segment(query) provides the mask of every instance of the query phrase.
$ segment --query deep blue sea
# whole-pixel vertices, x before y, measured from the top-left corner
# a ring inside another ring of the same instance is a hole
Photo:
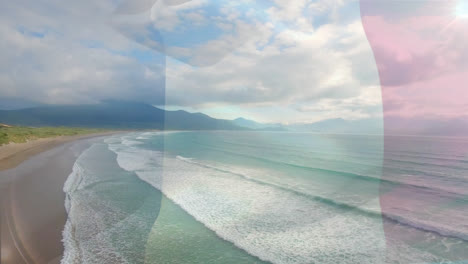
[[[92,146],[79,157],[64,187],[67,197],[65,203],[69,216],[64,232],[65,255],[62,263],[360,263],[468,263],[468,140],[459,138],[359,135],[331,135],[307,133],[273,132],[201,132],[143,132],[114,136]]]

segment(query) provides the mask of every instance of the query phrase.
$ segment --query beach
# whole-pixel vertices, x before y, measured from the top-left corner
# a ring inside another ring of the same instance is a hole
[[[78,155],[94,142],[117,132],[100,133],[76,136],[65,136],[41,139],[19,144],[10,144],[0,147],[0,162],[1,240],[1,263],[59,263],[63,252],[62,233],[67,217],[64,205],[65,195],[63,191],[63,185],[72,170],[73,165]]]
[[[457,151],[468,147],[467,139],[449,138],[386,137],[390,143],[383,152],[383,136],[339,135],[279,132],[187,131],[140,131],[101,137],[81,138],[59,144],[29,158],[14,168],[0,172],[0,182],[2,198],[2,264],[15,263],[157,263],[287,263],[362,264],[385,263],[438,263],[461,262],[467,259],[466,195],[468,160]]]
[[[235,131],[185,131],[181,132],[130,133],[110,137],[84,151],[77,160],[65,186],[69,211],[68,228],[64,232],[66,263],[233,263],[321,263],[325,264],[424,263],[461,263],[467,259],[466,194],[466,179],[467,159],[458,151],[467,147],[468,141],[457,138],[427,138],[303,133]],[[383,141],[389,143],[384,151]]]

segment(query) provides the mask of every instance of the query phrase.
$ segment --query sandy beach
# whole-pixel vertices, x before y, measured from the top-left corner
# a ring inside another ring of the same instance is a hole
[[[24,143],[12,143],[5,145],[0,146],[0,171],[9,169],[13,168],[17,166],[24,161],[33,156],[37,154],[53,148],[62,144],[73,141],[81,139],[91,138],[111,134],[116,132],[105,132],[93,134],[72,136],[62,136],[50,138],[43,138],[31,141]]]
[[[88,148],[91,144],[115,132],[102,133],[77,136],[69,136],[41,139],[21,144],[11,144],[0,147],[0,197],[1,213],[0,217],[1,257],[0,262],[4,264],[37,263],[59,263],[63,252],[62,237],[62,232],[67,217],[64,205],[65,196],[63,192],[63,185],[67,177],[71,173],[74,162],[81,152]]]

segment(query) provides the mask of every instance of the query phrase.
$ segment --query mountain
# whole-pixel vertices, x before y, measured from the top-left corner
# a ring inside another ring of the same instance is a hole
[[[238,126],[255,130],[270,131],[285,131],[288,129],[286,129],[280,124],[267,124],[259,123],[255,121],[247,119],[241,117],[236,119],[232,120],[232,123]]]
[[[232,119],[232,123],[233,123],[236,125],[243,127],[254,129],[262,128],[264,125],[255,121],[246,119],[241,117],[233,120]]]
[[[151,105],[142,103],[113,101],[105,101],[99,104],[81,105],[43,105],[21,109],[7,110],[0,110],[0,124],[27,126],[59,126],[120,129],[159,129],[182,130],[241,130],[276,131],[366,134],[380,134],[384,133],[383,124],[383,119],[373,118],[374,119],[347,120],[339,118],[325,120],[313,123],[283,125],[279,124],[264,124],[244,118],[239,118],[232,120],[216,119],[202,113],[191,113],[184,111],[169,111],[157,108]],[[385,121],[385,135],[430,135],[453,136],[468,136],[468,118],[458,118],[441,120],[434,118],[409,118],[387,117]]]
[[[167,111],[160,109],[148,104],[129,102],[106,101],[98,104],[84,105],[48,105],[16,110],[0,110],[0,123],[5,123],[13,125],[32,126],[59,126],[82,127],[108,128],[131,129],[161,129],[184,130],[246,130],[234,124],[229,120],[215,119],[200,113],[191,113],[184,111]]]
[[[15,97],[3,97],[1,98],[0,99],[0,110],[15,110],[40,106],[41,104],[39,103],[24,99]]]
[[[312,123],[300,123],[287,125],[277,124],[265,124],[240,117],[231,121],[236,125],[258,131],[281,131],[304,132],[333,133],[345,133],[368,134],[382,134],[382,120],[376,119],[347,120],[340,118],[324,120]]]
[[[333,133],[368,134],[403,135],[439,136],[449,136],[466,137],[468,134],[468,118],[448,118],[442,119],[427,117],[388,117],[384,118],[372,118],[356,120],[347,120],[339,118],[335,119],[330,119],[308,124],[293,124],[286,127],[291,131],[306,132]]]
[[[298,124],[293,124],[286,126],[290,131],[307,132],[335,133],[345,133],[368,134],[383,134],[383,127],[382,120],[376,119],[347,120],[340,118],[335,119],[330,119],[319,121],[314,123]]]

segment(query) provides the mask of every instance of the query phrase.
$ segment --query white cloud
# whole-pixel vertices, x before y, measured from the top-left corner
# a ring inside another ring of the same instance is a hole
[[[55,1],[27,3],[20,0],[8,3],[1,13],[0,33],[2,37],[0,59],[0,95],[21,97],[32,100],[53,103],[70,103],[91,102],[107,98],[117,98],[158,102],[164,79],[161,62],[145,61],[144,55],[152,54],[156,59],[160,51],[172,58],[167,61],[166,100],[171,104],[203,110],[213,106],[230,106],[243,109],[262,120],[281,121],[286,115],[291,116],[288,121],[340,117],[355,118],[369,116],[381,102],[375,63],[360,21],[359,8],[348,10],[346,5],[353,1],[336,0],[330,1],[271,1],[272,6],[261,6],[255,1],[243,1],[222,3],[209,0],[184,0],[146,1],[127,3],[127,12],[116,6],[114,1],[82,1],[70,3]],[[186,36],[165,46],[152,35],[159,30],[166,32],[168,38],[182,30]],[[191,31],[208,25],[217,28],[222,32],[208,40]],[[19,31],[20,26],[32,32],[43,34],[43,38]],[[357,12],[353,18],[340,19],[343,12]],[[279,111],[261,111],[254,115],[254,109],[275,108]],[[120,33],[113,28],[109,21],[113,21]],[[218,13],[211,13],[213,8],[219,8]],[[152,25],[153,31],[148,31],[148,25]]]
[[[157,64],[147,65],[138,62],[135,58],[125,55],[125,51],[141,48],[116,32],[105,21],[105,17],[112,13],[112,6],[105,4],[79,3],[75,5],[56,3],[48,3],[55,8],[55,13],[51,14],[46,3],[40,4],[36,2],[30,6],[23,2],[18,1],[9,3],[1,18],[0,33],[2,40],[0,44],[0,93],[1,97],[17,97],[47,103],[90,103],[105,99],[128,99],[160,102],[162,98],[156,99],[156,94],[162,95],[164,76],[160,75],[163,71]],[[148,68],[152,68],[153,75],[148,75]],[[81,12],[87,17],[79,19]]]
[[[160,30],[172,31],[183,22],[192,22],[197,24],[201,24],[204,22],[204,18],[203,14],[201,10],[197,10],[205,5],[207,1],[205,0],[193,0],[176,4],[172,2],[164,1],[158,1],[152,6],[151,11],[150,17],[156,28]]]
[[[361,118],[373,115],[381,102],[380,90],[376,68],[372,53],[361,24],[358,13],[352,22],[344,25],[337,23],[324,24],[310,32],[303,31],[301,24],[279,30],[265,23],[257,24],[253,30],[246,26],[238,36],[249,36],[243,39],[237,38],[245,43],[216,64],[208,67],[192,67],[169,60],[168,65],[168,73],[166,87],[167,102],[171,104],[197,107],[201,109],[208,108],[210,104],[228,104],[252,108],[278,106],[299,110],[292,118],[297,120],[316,119],[331,117]],[[206,59],[221,50],[226,53],[227,48],[220,41],[207,43],[203,48],[206,52],[197,51],[199,56]],[[282,11],[279,17],[283,20],[301,15],[302,8],[306,3],[299,3]],[[275,15],[281,9],[277,8],[269,11]],[[327,104],[327,113],[322,109]],[[309,118],[305,115],[315,115]],[[372,113],[366,113],[371,109]],[[268,117],[273,121],[274,117]],[[360,104],[362,109],[358,110]]]

